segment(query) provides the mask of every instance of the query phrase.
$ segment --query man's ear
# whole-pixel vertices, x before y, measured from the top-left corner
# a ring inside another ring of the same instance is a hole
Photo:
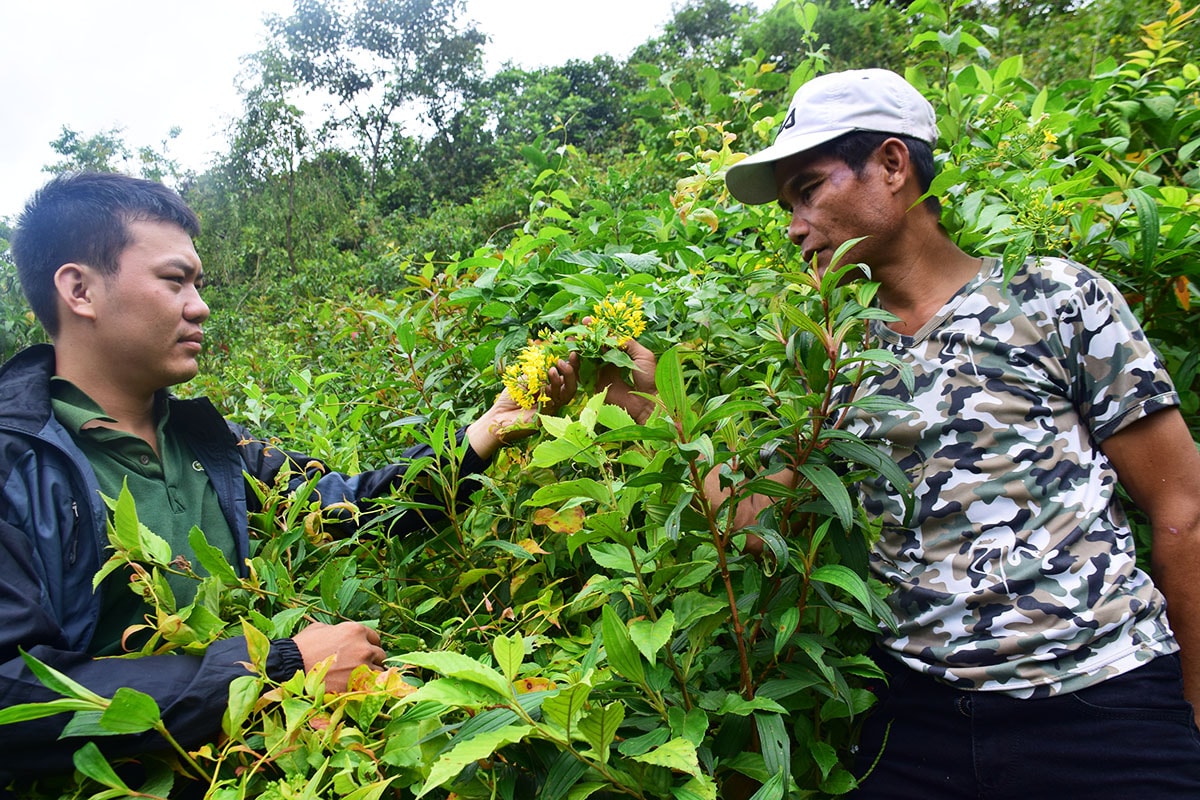
[[[102,280],[102,276],[91,267],[73,262],[62,265],[55,273],[54,280],[60,306],[60,323],[64,314],[94,320],[96,315],[94,303],[97,283]]]
[[[878,148],[875,154],[884,172],[885,178],[894,193],[901,190],[912,175],[912,164],[910,154],[906,145],[898,138],[889,138]]]

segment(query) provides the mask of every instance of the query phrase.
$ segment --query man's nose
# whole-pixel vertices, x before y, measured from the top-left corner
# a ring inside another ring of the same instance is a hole
[[[797,210],[792,212],[791,219],[787,231],[788,238],[796,245],[801,245],[804,239],[810,231],[810,227],[802,215]]]
[[[208,305],[203,299],[197,290],[192,288],[193,295],[185,307],[185,315],[187,319],[201,323],[208,319],[211,313]]]

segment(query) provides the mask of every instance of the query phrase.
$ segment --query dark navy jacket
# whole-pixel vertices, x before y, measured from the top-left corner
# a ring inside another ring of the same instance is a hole
[[[241,637],[214,642],[204,656],[168,655],[128,659],[94,659],[86,654],[99,616],[100,595],[92,590],[92,578],[106,558],[106,511],[93,470],[51,411],[49,386],[55,355],[50,345],[37,345],[19,353],[0,368],[0,708],[57,698],[26,669],[18,647],[105,697],[127,685],[156,698],[168,729],[184,746],[195,746],[216,736],[227,701],[229,682],[246,671],[236,662],[248,660],[245,641]],[[243,472],[270,483],[290,460],[296,486],[324,466],[303,455],[268,446],[222,418],[207,399],[170,399],[170,426],[186,441],[210,478],[235,540],[237,564],[243,568],[249,551],[248,516],[257,499],[248,491]],[[35,721],[0,726],[0,787],[12,777],[72,768],[71,755],[84,741],[57,738],[70,715],[62,714]],[[350,477],[326,471],[316,486],[323,503],[354,502],[387,494],[403,475],[408,464],[400,463]],[[164,749],[166,741],[154,732],[105,738],[96,741],[110,757]],[[273,642],[267,672],[282,679],[304,665],[293,642],[289,639]],[[390,527],[393,533],[405,533],[424,526],[418,514],[407,514]],[[465,475],[481,472],[485,464],[468,446],[461,472]],[[405,461],[432,455],[429,447],[418,446],[404,453]],[[475,487],[468,480],[459,493],[460,502]]]

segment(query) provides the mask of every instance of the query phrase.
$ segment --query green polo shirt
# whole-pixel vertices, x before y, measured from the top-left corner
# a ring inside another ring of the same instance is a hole
[[[187,538],[193,526],[199,526],[211,544],[221,550],[232,564],[235,557],[234,537],[221,510],[214,487],[187,444],[173,432],[169,423],[169,403],[164,395],[156,405],[158,453],[143,440],[131,434],[101,426],[86,427],[93,422],[114,422],[92,398],[66,379],[55,377],[51,383],[52,411],[87,458],[96,475],[102,494],[116,499],[126,483],[136,503],[139,521],[169,544],[174,555],[186,558],[198,574],[207,574],[196,561]],[[121,653],[121,636],[128,626],[143,623],[151,608],[129,588],[130,570],[118,569],[104,579],[99,623],[89,650],[93,655],[109,655]],[[193,601],[198,583],[193,579],[169,574],[168,579],[179,608]],[[145,641],[145,636],[131,640],[137,646]]]

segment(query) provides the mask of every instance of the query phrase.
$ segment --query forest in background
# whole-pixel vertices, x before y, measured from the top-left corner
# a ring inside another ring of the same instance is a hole
[[[818,72],[877,65],[903,71],[937,108],[944,226],[965,250],[1017,263],[1028,253],[1067,255],[1099,270],[1119,286],[1173,372],[1191,429],[1198,431],[1197,264],[1200,126],[1195,9],[1164,2],[783,2],[764,14],[723,0],[692,0],[625,62],[605,57],[537,70],[481,71],[482,34],[463,24],[458,0],[296,0],[293,14],[271,21],[271,46],[251,57],[226,154],[204,174],[182,174],[164,151],[125,144],[117,133],[63,131],[52,170],[118,169],[168,181],[199,211],[210,306],[201,376],[179,391],[210,396],[231,416],[346,471],[384,463],[407,445],[426,440],[453,465],[452,430],[490,403],[504,369],[539,331],[568,328],[609,297],[638,296],[648,322],[642,340],[662,355],[659,414],[637,426],[586,391],[559,417],[542,419],[540,434],[498,456],[468,512],[455,511],[427,537],[388,537],[389,514],[415,505],[404,491],[371,510],[372,521],[347,538],[312,498],[264,486],[249,579],[206,559],[196,602],[182,609],[163,600],[154,648],[195,652],[217,636],[246,633],[253,641],[289,634],[302,618],[367,620],[378,627],[398,670],[345,696],[325,695],[318,676],[275,686],[255,675],[238,684],[221,741],[151,767],[138,792],[166,797],[183,774],[202,777],[209,797],[787,798],[837,796],[853,788],[848,758],[876,669],[864,653],[872,631],[889,618],[865,561],[874,529],[849,488],[861,471],[890,469],[839,429],[831,398],[856,370],[876,369],[885,359],[864,334],[873,287],[819,281],[786,242],[780,209],[737,205],[723,189],[725,167],[768,143],[795,88]],[[767,553],[748,559],[724,511],[705,504],[698,488],[711,468],[740,496],[766,489],[782,496],[758,529]],[[32,788],[28,796],[127,797],[129,789],[97,752],[81,751],[78,775]],[[0,351],[6,356],[42,335],[26,310],[10,265],[0,262]],[[116,557],[145,565],[146,578],[175,569],[128,516],[111,537]],[[763,477],[783,465],[801,472],[802,484],[786,493]],[[459,476],[445,467],[432,478],[450,496]]]

